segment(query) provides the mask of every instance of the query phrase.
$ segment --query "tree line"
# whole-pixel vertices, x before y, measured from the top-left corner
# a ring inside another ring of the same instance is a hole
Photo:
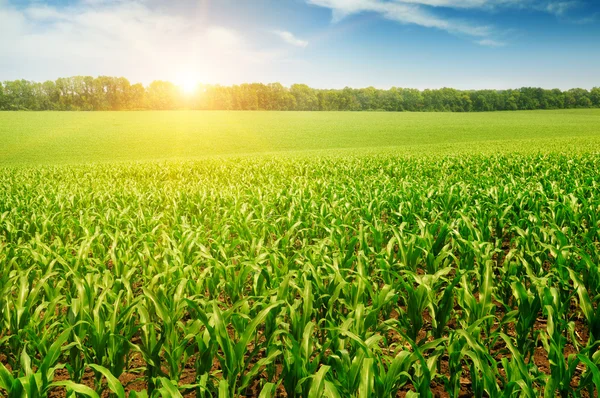
[[[506,90],[459,90],[448,88],[422,90],[393,87],[387,90],[373,88],[315,89],[303,84],[295,84],[290,87],[285,87],[279,83],[264,84],[256,83],[230,86],[210,85],[200,85],[193,93],[187,94],[174,84],[166,81],[154,81],[150,85],[132,84],[125,78],[101,76],[96,78],[87,76],[75,76],[42,83],[22,80],[0,82],[0,110],[54,110],[77,111],[128,110],[163,110],[186,109],[211,110],[283,110],[312,111],[424,111],[476,112],[487,111],[582,108],[600,107],[600,88],[596,87],[590,90],[575,88],[566,91],[528,87]]]

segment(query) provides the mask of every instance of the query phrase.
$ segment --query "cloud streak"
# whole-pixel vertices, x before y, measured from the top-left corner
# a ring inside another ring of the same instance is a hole
[[[278,30],[274,30],[273,33],[285,42],[293,46],[305,48],[309,45],[309,42],[305,40],[297,38],[293,33],[286,31]]]
[[[308,4],[331,9],[333,21],[337,22],[351,15],[369,12],[376,13],[389,20],[404,24],[412,24],[428,28],[435,28],[454,34],[471,37],[475,43],[484,46],[500,47],[506,44],[494,38],[499,33],[493,26],[483,25],[469,21],[446,18],[439,15],[435,10],[439,8],[445,8],[461,10],[466,9],[484,11],[491,11],[502,8],[528,9],[563,16],[572,9],[579,5],[578,0],[439,0],[305,0]]]
[[[504,47],[506,44],[503,42],[490,39],[484,39],[479,41],[476,43],[482,46],[493,47]]]
[[[492,35],[492,28],[488,26],[474,24],[467,22],[448,19],[440,17],[431,12],[425,7],[423,7],[423,3],[431,3],[427,6],[439,5],[443,3],[447,5],[453,2],[449,0],[414,0],[409,2],[395,1],[367,0],[307,0],[309,4],[331,9],[333,14],[333,20],[338,21],[350,15],[367,12],[371,12],[379,14],[385,18],[394,21],[405,24],[415,24],[423,27],[440,29],[455,34],[460,34],[469,36],[483,38]]]

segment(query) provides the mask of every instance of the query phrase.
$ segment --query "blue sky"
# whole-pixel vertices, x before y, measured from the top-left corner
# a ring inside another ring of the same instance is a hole
[[[146,84],[156,79],[170,80],[182,84],[189,82],[232,84],[255,82],[305,83],[318,88],[367,87],[388,88],[392,86],[421,88],[455,87],[460,89],[507,88],[534,86],[563,89],[600,86],[600,1],[596,0],[173,0],[169,1],[147,0],[0,0],[0,81],[21,78],[39,81],[74,75],[115,75]]]

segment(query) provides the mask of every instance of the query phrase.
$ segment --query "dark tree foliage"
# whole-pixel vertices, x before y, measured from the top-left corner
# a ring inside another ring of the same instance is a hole
[[[416,111],[471,112],[517,110],[585,108],[600,107],[600,88],[596,87],[591,90],[576,88],[566,91],[527,87],[513,90],[476,90],[464,91],[448,88],[420,90],[393,87],[387,90],[373,88],[315,89],[303,84],[295,84],[288,88],[278,83],[265,84],[257,83],[230,86],[210,85],[200,85],[194,94],[185,94],[172,83],[164,81],[154,81],[147,88],[140,84],[132,84],[124,78],[102,76],[95,78],[87,76],[75,76],[42,83],[22,80],[0,82],[0,110],[64,110],[79,111],[114,110],[162,110],[185,109],[214,110],[345,111]]]

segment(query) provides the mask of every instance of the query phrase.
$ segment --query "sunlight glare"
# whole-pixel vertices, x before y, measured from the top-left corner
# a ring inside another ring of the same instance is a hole
[[[187,75],[185,76],[181,76],[178,80],[177,78],[177,83],[176,83],[185,94],[190,95],[195,93],[198,89],[200,83],[199,80],[191,76]]]

